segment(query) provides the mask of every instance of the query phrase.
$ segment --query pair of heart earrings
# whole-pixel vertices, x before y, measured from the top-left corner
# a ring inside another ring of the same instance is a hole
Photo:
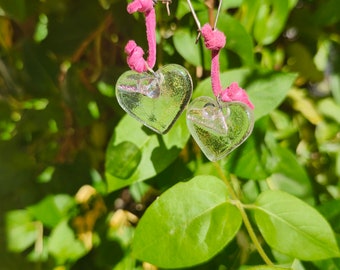
[[[126,112],[152,130],[160,134],[167,133],[187,106],[188,104],[186,118],[189,131],[203,152],[209,160],[214,161],[221,159],[237,147],[248,138],[253,128],[254,122],[252,111],[254,107],[248,98],[247,93],[234,82],[223,91],[220,80],[219,61],[219,52],[225,45],[226,39],[223,33],[207,24],[201,28],[190,2],[188,3],[196,21],[199,31],[199,35],[203,36],[205,45],[212,53],[211,78],[213,92],[216,99],[204,96],[196,99],[188,105],[192,96],[193,84],[189,72],[182,66],[175,64],[164,65],[156,71],[152,71],[156,61],[156,18],[153,0],[135,0],[127,6],[128,13],[142,12],[145,16],[148,45],[148,58],[144,60],[144,51],[131,39],[124,48],[127,55],[127,62],[131,70],[124,73],[120,76],[116,84],[116,96],[120,105]]]

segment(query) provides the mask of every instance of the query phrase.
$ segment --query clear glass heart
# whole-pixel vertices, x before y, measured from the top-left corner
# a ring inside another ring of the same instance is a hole
[[[155,72],[147,72],[139,73],[131,70],[124,73],[120,76],[116,84],[116,93],[117,99],[120,105],[125,111],[151,129],[161,134],[165,134],[170,129],[187,105],[191,98],[193,86],[191,76],[185,68],[176,64],[170,64],[162,67]]]
[[[134,74],[136,73],[128,74],[126,77],[126,82],[122,82],[119,86],[119,90],[129,92],[135,93],[139,93],[145,96],[152,98],[158,98],[160,94],[160,85],[163,83],[164,77],[162,73],[153,73],[143,72],[145,73],[140,73]]]
[[[191,108],[190,114],[187,114],[188,119],[196,123],[201,125],[201,127],[211,131],[217,135],[226,135],[228,132],[228,127],[226,121],[229,115],[229,108],[221,108],[218,104],[212,103],[208,103],[203,99],[196,99],[195,107]]]
[[[221,159],[237,147],[249,137],[254,125],[254,119],[252,110],[248,106],[243,103],[237,102],[223,102],[219,100],[215,100],[209,97],[199,97],[190,104],[187,111],[187,124],[191,134],[209,160],[214,161]]]

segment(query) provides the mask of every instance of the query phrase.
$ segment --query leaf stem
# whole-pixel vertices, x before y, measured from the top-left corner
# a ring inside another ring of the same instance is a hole
[[[217,162],[215,162],[213,163],[217,170],[220,176],[226,185],[227,188],[229,193],[233,200],[238,201],[239,201],[238,195],[236,193],[234,189],[225,175],[219,163]]]
[[[240,210],[243,221],[249,235],[258,252],[261,257],[265,262],[267,265],[272,266],[274,265],[272,261],[269,258],[259,242],[257,237],[250,222],[246,212],[242,204],[238,199],[235,203],[236,207]]]
[[[255,247],[259,254],[266,264],[270,266],[274,266],[273,262],[271,261],[264,250],[259,242],[257,237],[251,224],[243,205],[239,199],[238,196],[230,182],[225,175],[219,163],[215,162],[214,161],[214,166],[215,166],[220,176],[226,185],[227,188],[233,201],[233,204],[239,209],[245,226],[250,238],[255,246]]]

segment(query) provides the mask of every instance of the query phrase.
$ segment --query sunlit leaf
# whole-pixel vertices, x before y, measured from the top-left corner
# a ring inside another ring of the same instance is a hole
[[[82,256],[85,255],[86,251],[85,247],[82,242],[78,238],[77,240],[74,231],[69,227],[67,219],[59,223],[53,230],[49,238],[48,245],[48,249],[51,254],[55,256],[55,257],[61,265],[67,261],[74,261],[78,259]]]
[[[256,120],[267,114],[277,107],[284,99],[296,77],[296,75],[291,73],[274,72],[264,71],[258,71],[247,69],[236,69],[221,73],[221,79],[222,87],[225,88],[230,85],[231,82],[235,81],[248,92],[250,100],[252,101],[255,107],[254,114]],[[211,81],[210,78],[201,82],[197,87],[194,93],[193,97],[204,96],[213,96],[211,88]]]
[[[293,101],[293,105],[294,109],[298,110],[301,114],[313,124],[318,124],[322,119],[322,118],[320,114],[317,110],[315,105],[311,99],[309,98],[305,92],[297,89],[292,89],[288,94],[288,95]]]
[[[223,1],[222,4],[222,9],[235,8],[240,7],[242,4],[243,0],[233,0],[229,1]]]
[[[262,193],[256,201],[255,218],[257,224],[264,238],[269,245],[280,252],[302,260],[318,260],[340,256],[339,249],[336,242],[334,234],[330,226],[320,213],[304,202],[293,196],[281,191],[273,191],[269,190]]]
[[[249,0],[243,0],[243,2],[241,8],[241,22],[244,26],[248,32],[251,32],[252,28],[257,15],[257,12],[261,3],[260,1],[256,0],[257,1]]]
[[[41,14],[39,17],[39,21],[36,27],[34,35],[34,40],[38,42],[40,42],[45,39],[48,34],[47,23],[48,25],[48,18],[45,14]]]
[[[288,0],[277,1],[273,0],[256,0],[260,2],[259,9],[258,7],[256,18],[254,22],[254,35],[256,40],[261,44],[269,44],[276,40],[282,31],[286,23],[287,18],[289,13],[289,5]]]
[[[133,118],[127,115],[121,121],[116,128],[107,149],[106,156],[106,179],[108,183],[108,190],[112,191],[131,184],[135,182],[145,180],[154,176],[162,171],[174,161],[189,138],[189,133],[186,126],[185,118],[182,114],[170,131],[165,135],[161,136],[149,130]]]
[[[46,197],[40,202],[36,204],[29,207],[28,209],[29,213],[44,224],[46,226],[52,228],[58,224],[59,222],[70,214],[69,212],[71,208],[75,206],[75,203],[73,198],[67,195],[58,194],[60,195]]]
[[[195,66],[200,66],[202,65],[202,61],[201,52],[202,48],[198,45],[195,44],[196,36],[197,38],[197,33],[191,29],[189,28],[181,28],[176,31],[173,40],[174,38],[174,43],[175,47],[181,56],[187,61]]]
[[[219,18],[217,26],[219,30],[223,31],[227,38],[226,48],[236,53],[240,58],[244,66],[251,67],[254,63],[254,58],[253,43],[250,35],[246,31],[245,29],[239,21],[233,17],[226,14],[222,14]],[[220,59],[224,57],[220,56]],[[223,70],[223,66],[221,69]]]
[[[34,222],[31,215],[25,210],[15,210],[7,213],[6,219],[7,239],[7,246],[10,251],[15,252],[22,252],[33,244],[36,240],[38,236],[38,231],[37,226]]]
[[[201,263],[211,258],[215,255],[232,240],[239,228],[242,222],[241,214],[237,208],[228,202],[228,193],[226,188],[222,181],[215,177],[211,176],[198,176],[185,183],[178,183],[164,193],[149,207],[139,223],[136,230],[133,245],[133,253],[137,258],[151,263],[161,267],[172,268],[185,267]]]
[[[293,270],[293,268],[283,267],[285,268],[277,266],[260,265],[262,266],[243,266],[238,270]]]
[[[176,18],[180,19],[185,15],[191,12],[190,11],[188,4],[189,3],[185,0],[179,0],[178,2],[178,6],[176,12]],[[194,8],[196,12],[203,10],[206,10],[206,7],[202,1],[194,0],[192,0],[191,3]]]
[[[340,116],[340,105],[335,103],[335,101],[334,100],[330,98],[325,98],[327,99],[324,99],[318,103],[318,109],[322,115],[335,121],[339,124],[340,124],[340,120],[338,116],[339,114]]]

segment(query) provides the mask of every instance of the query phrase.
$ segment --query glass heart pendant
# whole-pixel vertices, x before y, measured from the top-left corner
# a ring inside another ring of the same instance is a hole
[[[155,72],[147,72],[139,73],[131,70],[124,73],[120,76],[116,84],[116,93],[117,99],[120,105],[126,112],[146,126],[158,133],[163,134],[167,133],[183,111],[190,100],[192,93],[193,86],[191,77],[187,70],[181,66],[176,64],[170,64],[162,67]]]
[[[252,110],[246,105],[240,102],[224,102],[220,100],[215,100],[209,97],[199,97],[190,104],[187,111],[187,125],[191,134],[203,152],[209,160],[214,161],[221,159],[245,141],[250,135],[254,125],[254,119]]]

